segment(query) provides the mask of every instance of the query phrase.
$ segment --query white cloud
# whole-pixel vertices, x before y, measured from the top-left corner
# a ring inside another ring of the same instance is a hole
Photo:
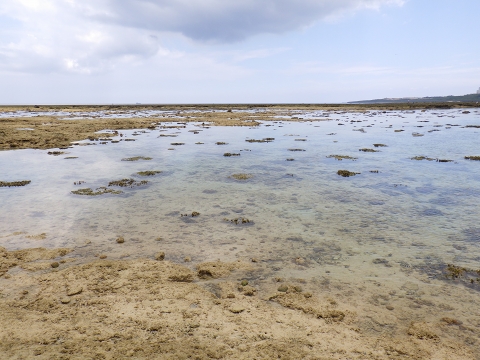
[[[288,32],[304,28],[320,20],[363,9],[377,9],[385,5],[402,5],[404,0],[200,0],[193,1],[189,0],[1,0],[0,5],[0,16],[16,21],[17,25],[0,33],[0,71],[47,72],[70,72],[93,73],[111,70],[117,63],[134,62],[156,56],[171,56],[171,51],[161,46],[161,41],[175,33],[195,41],[220,43],[240,41],[259,34]],[[271,50],[261,50],[246,55],[240,60],[269,56]]]

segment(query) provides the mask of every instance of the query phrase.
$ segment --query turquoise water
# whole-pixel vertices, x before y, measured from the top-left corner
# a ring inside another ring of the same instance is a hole
[[[0,245],[12,249],[39,246],[63,246],[76,248],[74,256],[87,257],[103,253],[113,258],[153,257],[155,251],[165,251],[167,260],[182,262],[185,257],[192,257],[191,267],[200,262],[219,259],[228,261],[256,259],[261,270],[250,280],[266,295],[272,287],[271,277],[302,281],[304,288],[333,296],[365,315],[365,326],[373,331],[413,319],[433,317],[440,310],[458,318],[476,329],[480,326],[480,283],[444,279],[445,267],[449,263],[470,268],[480,269],[480,161],[465,160],[465,156],[480,155],[479,129],[465,125],[480,125],[480,113],[472,108],[467,115],[463,110],[353,113],[297,112],[279,116],[278,122],[266,122],[258,127],[204,127],[199,124],[164,123],[177,129],[158,126],[156,130],[123,131],[118,143],[84,142],[66,151],[65,155],[53,156],[42,150],[0,151],[1,181],[32,180],[29,186],[17,188],[0,188]],[[88,187],[94,189],[124,178],[150,181],[146,186],[123,189],[120,195],[83,196],[71,194],[72,190]],[[141,178],[136,172],[160,169],[161,174]],[[230,177],[238,172],[253,175],[249,180],[236,180]],[[347,178],[336,175],[340,169],[361,173]],[[153,159],[128,162],[120,159],[135,156],[145,156]],[[275,138],[272,142],[250,143],[245,139]],[[328,155],[349,155],[357,160],[336,160]],[[248,218],[250,223],[236,225],[226,220]],[[450,162],[412,160],[417,155]],[[471,303],[476,310],[462,308],[459,298]],[[114,241],[121,235],[127,240],[121,246]],[[411,306],[420,300],[434,306]],[[292,116],[303,118],[303,122],[288,122]],[[45,239],[28,238],[41,233],[47,234]],[[198,217],[182,216],[195,211],[200,213]],[[375,149],[379,152],[360,152],[361,148]],[[385,310],[385,303],[395,307],[395,311]],[[241,154],[231,157],[222,156],[227,152]]]

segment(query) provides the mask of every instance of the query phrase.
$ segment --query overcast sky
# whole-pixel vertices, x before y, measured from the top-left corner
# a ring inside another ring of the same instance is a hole
[[[480,1],[475,0],[42,0],[0,0],[0,104],[191,103],[323,103],[389,97],[473,94],[480,86]]]

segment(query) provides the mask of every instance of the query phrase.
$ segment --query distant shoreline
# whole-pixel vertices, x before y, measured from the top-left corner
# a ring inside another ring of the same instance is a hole
[[[439,102],[433,103],[358,104],[228,104],[176,105],[46,105],[0,106],[0,150],[68,148],[72,143],[88,139],[110,138],[114,134],[103,130],[119,131],[129,129],[151,129],[162,123],[171,122],[196,122],[203,123],[207,126],[258,126],[261,122],[278,121],[280,115],[284,121],[286,116],[291,121],[317,121],[328,120],[328,112],[404,111],[421,110],[478,108],[480,104],[468,103],[452,103]],[[314,111],[324,111],[316,118],[305,119],[296,116],[301,110]]]

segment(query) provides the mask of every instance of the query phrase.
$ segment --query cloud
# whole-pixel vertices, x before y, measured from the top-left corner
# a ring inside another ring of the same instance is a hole
[[[304,28],[320,20],[363,9],[377,9],[385,5],[402,5],[405,0],[240,0],[109,0],[83,0],[80,5],[76,3],[72,3],[74,7],[83,12],[87,17],[131,27],[160,31],[178,32],[193,40],[223,42],[232,42],[242,40],[259,34],[270,33],[281,33]]]
[[[388,5],[402,5],[404,0],[192,0],[1,0],[0,5],[0,21],[6,25],[0,26],[0,71],[35,72],[70,72],[88,74],[109,71],[123,63],[134,63],[156,56],[174,56],[178,51],[174,48],[168,50],[161,42],[178,36],[206,44],[223,44],[241,41],[260,34],[278,34],[301,29],[321,20],[365,9],[376,9]],[[233,61],[269,56],[271,50],[258,50]]]

